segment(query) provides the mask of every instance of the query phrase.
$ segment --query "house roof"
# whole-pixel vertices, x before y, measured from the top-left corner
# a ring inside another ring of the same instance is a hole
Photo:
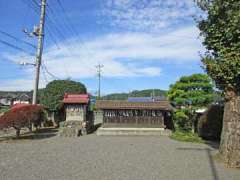
[[[168,111],[172,110],[172,107],[169,101],[165,101],[149,102],[135,102],[123,101],[105,100],[98,100],[96,103],[96,108],[99,109],[151,109],[168,110]]]
[[[90,100],[89,94],[65,94],[64,96],[63,103],[66,104],[88,104],[89,102],[89,98]]]
[[[15,99],[23,101],[30,101],[31,99],[31,98],[28,94],[24,93],[19,95],[15,98]]]
[[[32,96],[32,92],[22,91],[0,91],[0,98],[4,98],[13,99],[18,98],[22,96],[27,96],[31,98]]]

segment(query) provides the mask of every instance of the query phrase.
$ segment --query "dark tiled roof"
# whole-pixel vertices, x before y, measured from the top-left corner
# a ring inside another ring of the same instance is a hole
[[[172,110],[172,107],[169,101],[165,101],[149,102],[133,102],[123,101],[105,100],[97,100],[96,104],[96,108],[99,109],[155,109],[168,110]]]
[[[13,99],[14,98],[18,98],[19,96],[26,95],[30,97],[31,99],[32,95],[32,92],[22,91],[0,91],[0,98],[9,98]]]

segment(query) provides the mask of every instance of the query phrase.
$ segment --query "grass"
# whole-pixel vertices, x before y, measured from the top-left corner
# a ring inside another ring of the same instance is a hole
[[[7,110],[8,112],[10,108],[8,107],[2,107],[4,108],[0,108],[0,114],[3,113],[7,112]]]
[[[179,141],[187,142],[200,143],[204,143],[204,139],[203,141],[202,138],[198,136],[198,135],[191,132],[179,131],[180,130],[173,132],[171,136],[169,137],[172,139]]]

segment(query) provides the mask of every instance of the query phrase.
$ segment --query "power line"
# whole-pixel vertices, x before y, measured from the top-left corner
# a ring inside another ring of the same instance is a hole
[[[81,39],[78,32],[75,27],[72,23],[71,19],[69,18],[68,14],[61,1],[62,0],[56,0],[58,3],[61,9],[65,16],[66,20],[67,23],[68,21],[69,26],[72,31],[78,38],[78,39],[80,42],[83,48],[85,48],[88,54],[89,54],[88,49],[85,45],[83,41]]]
[[[20,0],[30,8],[33,9],[36,14],[38,14],[39,10],[40,10],[39,6],[35,7],[37,6],[31,1],[27,0]]]
[[[72,35],[76,36],[80,42],[82,47],[86,49],[86,51],[88,51],[81,39],[78,32],[77,31],[73,25],[70,18],[69,17],[66,10],[60,0],[57,0],[57,2],[60,8],[61,8],[61,13],[62,11],[64,15],[62,16],[65,17],[61,19],[61,22],[63,22],[64,26],[68,32],[72,32]],[[50,10],[53,15],[55,14],[54,11],[48,3],[48,6]]]
[[[49,82],[47,79],[47,77],[43,67],[41,65],[42,72],[41,70],[45,83],[48,84]]]
[[[46,30],[48,35],[49,35],[49,39],[50,38],[57,48],[57,49],[61,49],[60,46],[52,33],[48,26],[46,26]]]
[[[23,40],[19,39],[16,37],[8,33],[1,30],[0,29],[0,33],[13,39],[19,42],[21,42],[27,45],[32,47],[32,48],[36,49],[36,46],[30,43]]]
[[[34,56],[34,54],[29,52],[24,49],[10,43],[9,43],[6,41],[0,39],[0,43],[1,43],[12,48],[17,50],[20,51],[24,52],[33,56]]]
[[[65,18],[61,18],[60,21],[63,25],[62,27],[66,27],[64,28],[66,29],[68,33],[72,32],[72,30],[73,29],[69,28],[67,21],[65,21]],[[59,15],[56,15],[52,7],[48,4],[48,8],[49,12],[48,10],[49,14],[53,15],[52,16],[55,20],[59,20],[58,16],[59,18]],[[60,29],[63,30],[63,28]],[[73,35],[72,33],[71,36]]]
[[[37,1],[35,0],[30,1],[24,0],[21,1],[26,4],[29,8],[33,9],[36,14],[38,15],[40,11],[40,10],[39,6],[40,7]],[[47,23],[46,25],[46,30],[48,33],[50,38],[57,47],[59,49],[60,49],[59,45],[54,37],[53,33],[51,33],[50,26],[48,27]],[[46,16],[47,18],[47,15]]]
[[[54,79],[60,80],[59,79],[61,78],[59,78],[49,71],[47,67],[44,63],[43,61],[42,66],[43,69],[44,67],[45,72],[49,75]]]
[[[68,15],[63,5],[60,0],[56,0],[58,3],[62,11],[65,15],[66,19],[69,24],[69,26],[73,33],[75,33],[76,36],[79,36],[78,32],[76,30],[73,25],[72,26],[71,20]]]
[[[62,39],[66,39],[65,34],[64,36],[64,32],[63,34],[60,29],[59,29],[57,25],[54,21],[55,20],[51,20],[53,19],[47,14],[46,15],[47,20],[51,23],[50,24],[55,25],[53,26],[55,30],[55,32],[59,33],[58,34],[58,36],[59,34]],[[50,28],[49,24],[48,26]]]
[[[39,1],[38,3],[36,0],[31,0],[33,4],[37,7],[40,7]]]

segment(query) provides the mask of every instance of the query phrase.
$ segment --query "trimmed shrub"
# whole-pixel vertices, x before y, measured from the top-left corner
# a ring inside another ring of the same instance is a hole
[[[180,110],[176,110],[176,112],[175,112],[173,117],[175,128],[176,126],[176,129],[183,131],[190,131],[192,127],[192,121],[190,117],[190,112],[186,109],[182,109]]]
[[[205,113],[201,116],[200,117],[198,123],[198,132],[199,136],[205,139],[214,140],[220,140],[222,128],[222,124],[223,118],[224,107],[219,105],[211,105]]]
[[[24,106],[16,107],[7,112],[2,116],[0,118],[0,129],[9,128],[13,127],[16,131],[16,136],[19,137],[21,128],[25,127],[30,128],[33,123],[35,127],[40,126],[41,123],[44,118],[44,110],[42,106],[36,105],[26,105]]]

